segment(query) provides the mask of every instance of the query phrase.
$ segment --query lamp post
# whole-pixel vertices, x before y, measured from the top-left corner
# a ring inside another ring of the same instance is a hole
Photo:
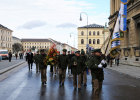
[[[85,12],[81,12],[80,15],[80,21],[82,21],[82,14],[85,14],[87,17],[87,41],[86,50],[87,55],[88,53],[88,46],[89,48],[88,43],[88,14]]]

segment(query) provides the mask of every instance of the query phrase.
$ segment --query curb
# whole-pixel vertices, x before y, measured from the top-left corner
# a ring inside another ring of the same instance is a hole
[[[4,74],[4,73],[9,71],[20,65],[21,65],[26,62],[24,61],[21,62],[16,64],[4,69],[0,70],[0,75]]]

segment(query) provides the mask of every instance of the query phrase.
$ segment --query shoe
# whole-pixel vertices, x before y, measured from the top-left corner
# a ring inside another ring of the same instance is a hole
[[[88,84],[84,84],[85,88],[87,85]]]
[[[62,83],[62,86],[64,86],[64,83]]]
[[[76,89],[78,88],[74,87],[74,91],[78,90]]]
[[[78,88],[78,91],[81,91],[81,88]]]
[[[44,85],[44,82],[42,82],[42,85]]]

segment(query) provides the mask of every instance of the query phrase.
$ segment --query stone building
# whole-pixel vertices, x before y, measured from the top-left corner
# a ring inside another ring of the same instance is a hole
[[[102,45],[104,41],[105,41],[109,34],[109,33],[108,29],[107,31],[105,31],[105,27],[101,25],[93,24],[90,25],[81,27],[78,27],[78,48],[79,50],[84,49],[85,52],[86,50],[86,45],[89,44],[89,46],[93,48],[94,49],[101,48]],[[88,37],[88,44],[87,41],[87,35]],[[87,33],[87,28],[88,30],[88,36]]]
[[[18,38],[14,36],[12,36],[12,44],[16,43],[20,43],[21,45],[21,39]]]
[[[0,49],[11,50],[12,50],[12,33],[13,31],[4,26],[0,24]]]
[[[121,63],[126,64],[138,66],[140,66],[140,0],[128,0],[127,17],[127,32],[124,36],[124,40],[121,41]],[[109,29],[112,33],[113,29],[113,26],[117,18],[120,6],[120,0],[110,0],[110,10],[109,25]]]

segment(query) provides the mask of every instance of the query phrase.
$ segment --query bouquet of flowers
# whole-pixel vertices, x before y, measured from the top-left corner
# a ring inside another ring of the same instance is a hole
[[[56,48],[56,45],[54,43],[51,48],[50,48],[46,57],[44,61],[45,65],[55,65],[57,62],[57,56],[58,52]]]

